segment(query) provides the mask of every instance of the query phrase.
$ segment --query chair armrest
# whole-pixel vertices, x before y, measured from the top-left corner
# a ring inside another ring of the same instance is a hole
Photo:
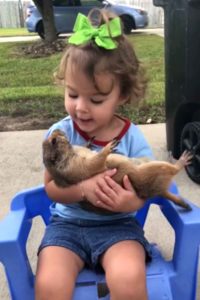
[[[10,212],[0,223],[0,262],[3,264],[7,278],[11,299],[25,299],[24,296],[29,294],[33,294],[34,278],[28,258],[26,252],[26,243],[31,226],[31,221],[28,217],[26,209],[22,207],[22,209]],[[19,286],[23,287],[20,292]],[[33,297],[29,299],[35,299]],[[23,297],[21,298],[21,294]],[[12,296],[15,295],[16,297]]]
[[[200,208],[193,204],[189,201],[185,200],[191,206],[192,210],[188,211],[176,205],[167,199],[160,197],[155,197],[148,202],[156,204],[160,206],[161,211],[169,223],[172,227],[175,233],[175,240],[172,260],[167,262],[168,264],[168,272],[167,272],[170,282],[172,294],[173,299],[196,299],[195,296],[197,293],[198,267],[200,243]],[[177,188],[174,184],[169,188],[172,193],[178,194]]]
[[[45,185],[41,185],[36,187],[24,190],[15,195],[11,203],[11,211],[17,211],[22,209],[26,209],[29,218],[33,218],[36,216],[40,215],[43,219],[46,225],[49,221],[50,214],[49,209],[49,207],[51,203],[51,201],[48,197],[45,191],[44,186]]]
[[[179,262],[181,262],[181,266],[183,267],[181,260],[183,256],[186,262],[187,260],[191,261],[191,257],[196,257],[198,252],[198,248],[200,244],[200,208],[190,202],[190,205],[192,209],[191,211],[187,211],[182,208],[178,207],[171,202],[166,200],[162,202],[161,209],[162,212],[174,230],[175,232],[175,243],[173,257],[173,262],[176,268],[179,268]]]
[[[20,210],[14,211],[10,211],[8,215],[0,222],[0,244],[5,243],[7,243],[18,240],[20,236],[20,241],[24,241],[26,240],[31,227],[31,220],[27,217],[27,213],[25,208]]]
[[[185,201],[189,203],[192,209],[188,211],[176,205],[170,201],[162,197],[156,197],[150,201],[150,203],[159,204],[161,211],[172,227],[175,233],[175,242],[172,260],[171,262],[173,267],[172,269],[177,271],[179,275],[180,274],[190,274],[190,278],[195,282],[196,278],[196,266],[199,253],[200,239],[200,208],[195,205],[189,201],[185,199]],[[175,184],[170,185],[170,191],[175,194],[179,193],[177,188]]]
[[[11,209],[9,213],[0,223],[0,261],[4,265],[11,295],[15,295],[14,299],[26,299],[26,295],[29,295],[29,299],[34,299],[34,276],[26,252],[26,243],[32,224],[32,219],[36,216],[40,214],[46,224],[48,223],[50,214],[49,210],[49,206],[51,202],[46,194],[43,185],[32,189],[25,190],[17,194],[13,199],[11,203]]]
[[[200,236],[200,208],[191,203],[189,203],[192,209],[191,211],[186,211],[182,208],[178,207],[169,201],[164,200],[161,206],[161,210],[164,215],[168,221],[171,225],[175,232],[175,242],[173,252],[173,256],[171,262],[171,266],[169,269],[169,274],[171,278],[171,285],[173,293],[173,299],[195,299],[196,291],[197,287],[198,271],[197,269],[199,256]]]
[[[23,250],[23,252],[27,252],[25,250],[27,240],[32,224],[32,220],[35,216],[40,215],[43,219],[45,223],[48,223],[50,214],[49,209],[50,201],[46,194],[43,185],[35,188],[25,190],[15,195],[15,196],[11,202],[11,209],[9,213],[0,223],[0,261],[7,261],[8,253],[8,249],[12,249],[13,245],[18,244]]]
[[[37,215],[41,215],[45,222],[47,224],[50,216],[49,209],[50,201],[46,194],[43,186],[38,187],[22,191],[15,196],[11,202],[11,209],[9,213],[0,223],[0,242],[1,246],[4,242],[5,244],[17,241],[25,243],[27,239],[32,223],[32,219]]]
[[[167,199],[160,197],[155,197],[150,203],[158,204],[160,207],[163,214],[173,228],[175,232],[175,244],[173,260],[175,260],[182,255],[185,247],[187,248],[184,258],[189,255],[188,246],[189,244],[192,249],[192,244],[197,251],[197,245],[200,245],[200,208],[198,207],[188,200],[184,199],[191,207],[191,211],[188,211],[176,205]],[[175,194],[180,194],[177,187],[173,182],[168,190]]]

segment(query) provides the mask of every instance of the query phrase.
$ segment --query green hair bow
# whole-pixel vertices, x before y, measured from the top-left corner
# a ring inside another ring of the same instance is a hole
[[[109,30],[107,24],[104,24],[98,27],[96,27],[92,26],[90,22],[86,16],[80,13],[79,13],[76,20],[73,30],[75,33],[67,40],[71,44],[80,45],[85,43],[93,39],[98,46],[110,50],[115,49],[117,48],[117,44],[112,38],[112,37],[116,37],[121,35],[122,33],[120,19],[121,18],[117,17],[108,22],[109,28]]]

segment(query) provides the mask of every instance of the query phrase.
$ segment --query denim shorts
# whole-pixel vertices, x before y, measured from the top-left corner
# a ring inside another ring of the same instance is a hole
[[[129,217],[117,220],[107,221],[81,220],[83,219],[75,220],[69,220],[56,215],[51,218],[50,224],[46,228],[45,234],[39,248],[38,253],[45,247],[52,246],[58,246],[67,248],[76,253],[85,263],[89,267],[93,269],[99,269],[100,266],[99,261],[103,253],[111,246],[118,242],[126,240],[134,240],[139,242],[143,246],[146,253],[146,259],[147,261],[151,259],[151,246],[145,238],[143,229],[133,217]]]

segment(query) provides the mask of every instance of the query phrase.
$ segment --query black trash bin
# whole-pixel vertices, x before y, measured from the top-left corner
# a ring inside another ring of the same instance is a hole
[[[190,178],[195,182],[200,183],[200,0],[153,0],[155,6],[161,6],[164,10],[165,53],[165,70],[166,76],[165,95],[166,117],[167,145],[168,149],[177,160],[184,150],[192,151],[193,157],[191,165],[187,166],[186,170]]]

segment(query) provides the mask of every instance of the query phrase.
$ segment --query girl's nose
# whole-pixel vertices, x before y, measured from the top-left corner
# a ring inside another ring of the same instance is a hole
[[[84,97],[79,97],[77,100],[76,106],[76,110],[79,111],[88,111],[87,103],[86,99],[82,98]]]

